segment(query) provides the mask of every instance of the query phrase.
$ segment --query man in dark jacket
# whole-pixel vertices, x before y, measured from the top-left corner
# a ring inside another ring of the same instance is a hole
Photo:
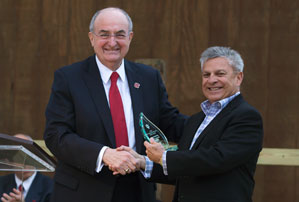
[[[190,117],[184,129],[183,135],[178,145],[179,151],[165,151],[162,145],[151,140],[151,144],[145,141],[146,151],[149,158],[154,161],[153,168],[151,162],[147,161],[145,172],[152,181],[165,182],[174,182],[176,186],[175,193],[173,201],[192,202],[251,202],[254,185],[254,175],[259,154],[262,148],[263,134],[262,118],[259,112],[253,107],[246,102],[240,92],[240,88],[243,78],[243,61],[238,52],[226,47],[211,47],[204,51],[201,57],[202,77],[202,90],[207,100],[201,104],[202,111]],[[129,151],[128,147],[123,149]]]

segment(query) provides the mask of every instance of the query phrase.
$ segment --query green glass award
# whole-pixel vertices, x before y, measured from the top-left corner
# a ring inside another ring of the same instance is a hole
[[[155,141],[162,144],[166,151],[175,151],[178,149],[176,145],[174,146],[170,146],[166,137],[160,129],[154,124],[141,112],[140,115],[139,124],[141,128],[141,131],[145,140],[149,142],[150,142],[150,138],[154,138]]]

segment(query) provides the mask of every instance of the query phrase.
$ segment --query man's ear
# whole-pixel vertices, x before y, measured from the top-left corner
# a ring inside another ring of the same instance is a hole
[[[134,33],[131,31],[129,34],[129,40],[131,41],[133,37]]]
[[[88,35],[90,42],[92,47],[94,47],[94,36],[92,32],[89,32]]]
[[[243,80],[244,76],[243,72],[239,72],[238,74],[237,72],[237,85],[240,86],[241,86],[241,84]]]

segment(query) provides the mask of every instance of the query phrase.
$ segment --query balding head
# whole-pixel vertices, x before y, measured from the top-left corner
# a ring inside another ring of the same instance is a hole
[[[105,8],[101,10],[99,10],[97,11],[92,18],[89,26],[90,32],[94,32],[94,24],[96,20],[97,17],[101,14],[109,12],[118,12],[125,16],[125,17],[127,20],[128,24],[128,28],[129,32],[132,32],[133,30],[133,23],[130,17],[127,12],[122,9],[115,7],[107,7],[109,8]]]
[[[34,141],[33,140],[29,135],[21,134],[20,132],[19,134],[15,134],[14,137],[16,137],[22,139]]]

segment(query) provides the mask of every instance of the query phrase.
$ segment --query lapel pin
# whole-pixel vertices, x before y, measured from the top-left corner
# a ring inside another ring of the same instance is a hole
[[[136,82],[135,81],[134,86],[137,90],[140,86],[140,83]]]

